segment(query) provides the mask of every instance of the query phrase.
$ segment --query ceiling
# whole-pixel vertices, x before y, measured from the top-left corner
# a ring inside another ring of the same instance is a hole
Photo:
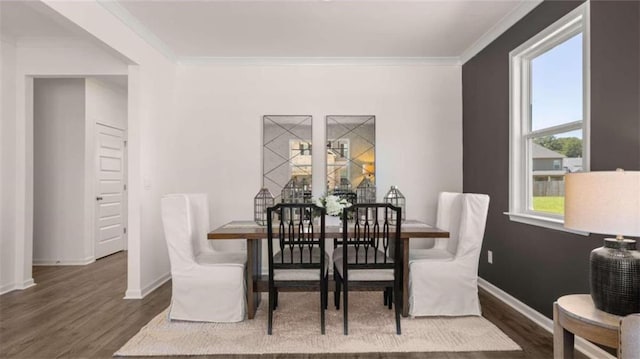
[[[109,4],[105,1],[101,2],[138,32],[149,36],[178,59],[207,58],[445,58],[457,58],[479,41],[482,36],[493,31],[501,21],[517,13],[518,19],[537,5],[540,1],[514,0],[467,0],[415,1],[385,0],[372,1],[360,0],[302,0],[274,1],[270,0],[200,1],[134,1],[121,0]]]
[[[74,38],[83,36],[83,31],[61,16],[52,11],[39,2],[31,1],[14,1],[0,0],[0,32],[5,36],[18,40],[22,39],[63,38]]]
[[[464,62],[541,2],[541,0],[281,0],[202,0],[198,1],[96,0],[103,6],[170,59],[178,61],[213,61],[221,59],[356,59],[421,59]],[[16,39],[61,38],[88,39],[90,35],[40,2],[0,0],[0,30],[2,34]]]

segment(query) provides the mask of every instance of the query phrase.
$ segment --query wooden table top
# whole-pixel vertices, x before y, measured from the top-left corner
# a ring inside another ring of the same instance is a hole
[[[613,314],[607,313],[596,308],[589,294],[576,294],[572,295],[567,295],[562,297],[557,300],[558,305],[565,314],[577,320],[589,323],[596,326],[613,330],[618,330],[621,317]]]
[[[232,221],[215,229],[208,233],[208,239],[214,240],[219,239],[262,239],[267,238],[267,230],[266,226],[261,226],[253,221]],[[449,232],[438,229],[427,224],[416,220],[407,220],[401,224],[401,239],[416,238],[449,238]],[[342,236],[341,226],[325,226],[325,238],[336,238]]]

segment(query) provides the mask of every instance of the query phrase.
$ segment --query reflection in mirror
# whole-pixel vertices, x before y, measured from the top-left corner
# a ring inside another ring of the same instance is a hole
[[[375,116],[326,116],[327,150],[327,192],[335,194],[352,202],[368,203],[375,202]],[[373,192],[373,201],[370,195],[358,199],[356,188],[366,186]]]
[[[263,116],[263,186],[269,189],[275,198],[275,203],[284,201],[289,202],[295,202],[310,201],[311,197],[312,163],[312,116],[277,115],[269,116]]]

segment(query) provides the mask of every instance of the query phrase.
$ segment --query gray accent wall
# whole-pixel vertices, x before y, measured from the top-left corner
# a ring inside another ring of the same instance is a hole
[[[509,209],[509,52],[581,4],[575,1],[545,1],[463,66],[463,188],[465,192],[488,193],[491,197],[491,201],[479,269],[480,276],[539,312],[551,318],[553,301],[564,294],[589,293],[589,255],[591,250],[602,245],[603,235],[584,236],[513,222],[504,213]],[[591,1],[591,170],[610,170],[620,167],[630,170],[640,170],[640,1]],[[487,264],[487,250],[493,250],[493,264]]]

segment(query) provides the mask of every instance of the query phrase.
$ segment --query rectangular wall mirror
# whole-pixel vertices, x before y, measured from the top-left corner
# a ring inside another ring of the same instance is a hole
[[[275,202],[299,202],[310,201],[311,197],[312,165],[312,116],[304,115],[268,115],[263,117],[263,187],[268,188],[275,198]]]
[[[376,201],[375,186],[375,116],[326,116],[327,178],[327,193],[335,194],[352,202],[371,203]]]

